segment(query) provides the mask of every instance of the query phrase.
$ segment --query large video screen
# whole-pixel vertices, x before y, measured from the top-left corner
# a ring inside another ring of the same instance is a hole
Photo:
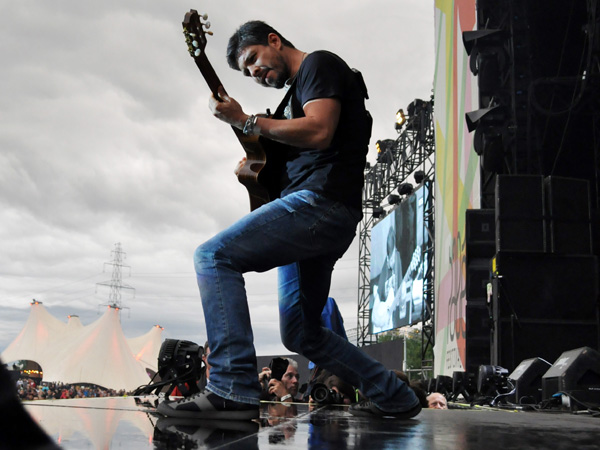
[[[428,234],[424,229],[424,205],[427,198],[427,186],[422,186],[405,199],[384,218],[373,227],[371,234],[371,281],[370,312],[370,332],[374,334],[417,323],[423,320],[424,309],[423,296],[424,277],[427,271],[427,258],[424,251],[427,247]]]

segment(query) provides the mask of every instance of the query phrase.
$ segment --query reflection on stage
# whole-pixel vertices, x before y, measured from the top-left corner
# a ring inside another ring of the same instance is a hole
[[[395,448],[422,449],[482,449],[489,450],[511,448],[597,448],[597,431],[600,419],[587,415],[576,415],[568,412],[556,413],[530,412],[479,407],[474,408],[451,404],[449,410],[424,410],[416,418],[405,421],[382,419],[357,418],[349,414],[346,406],[312,406],[300,403],[262,403],[260,420],[241,422],[167,418],[154,413],[158,398],[151,396],[58,400],[24,401],[25,409],[59,447],[65,449],[202,449],[206,448],[251,449],[287,448],[296,449],[372,449]]]

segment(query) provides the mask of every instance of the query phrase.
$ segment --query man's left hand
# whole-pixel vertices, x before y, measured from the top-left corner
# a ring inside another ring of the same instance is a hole
[[[234,99],[227,95],[221,85],[218,90],[219,98],[218,100],[213,94],[209,99],[209,107],[213,115],[219,119],[237,128],[242,129],[248,117],[248,115],[244,113],[240,104]]]

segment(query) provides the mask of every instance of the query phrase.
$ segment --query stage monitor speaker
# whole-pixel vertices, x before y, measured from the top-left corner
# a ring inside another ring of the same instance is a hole
[[[542,401],[542,377],[551,367],[550,363],[541,358],[537,357],[522,361],[508,377],[513,383],[515,387],[515,395],[511,396],[514,403],[521,404],[536,404]]]
[[[496,179],[496,188],[495,192],[496,200],[495,216],[496,222],[496,251],[515,251],[542,252],[546,251],[546,240],[544,218],[543,177],[531,175],[498,175]]]
[[[557,393],[566,393],[571,400],[571,407],[575,409],[589,409],[585,406],[600,407],[600,352],[589,347],[584,347],[564,352],[542,377],[542,394],[544,400],[549,399]]]

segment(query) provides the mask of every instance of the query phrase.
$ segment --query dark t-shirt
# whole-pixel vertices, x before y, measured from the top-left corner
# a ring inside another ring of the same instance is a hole
[[[364,169],[371,131],[372,120],[364,105],[366,90],[360,76],[355,72],[340,58],[331,52],[317,51],[306,57],[297,73],[290,102],[291,102],[291,118],[305,117],[302,106],[311,100],[326,98],[337,98],[341,103],[341,110],[339,122],[331,144],[327,149],[301,148],[289,147],[286,162],[286,177],[283,181],[282,196],[299,190],[306,189],[319,193],[329,198],[340,201],[356,211],[361,211],[362,190],[364,179]]]

